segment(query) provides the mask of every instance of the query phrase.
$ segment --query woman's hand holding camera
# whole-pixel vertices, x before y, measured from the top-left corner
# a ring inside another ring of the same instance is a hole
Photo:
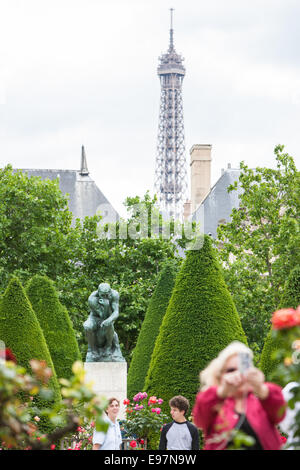
[[[269,389],[265,383],[265,377],[263,373],[263,372],[256,368],[252,367],[245,372],[245,379],[249,385],[252,389],[253,392],[258,398],[263,400],[267,398],[269,393]]]
[[[263,373],[257,368],[251,367],[242,375],[240,371],[238,370],[223,373],[221,376],[220,384],[217,390],[217,393],[220,398],[224,399],[228,397],[235,397],[240,389],[241,390],[242,386],[245,392],[252,391],[258,398],[263,400],[266,399],[269,393],[269,390],[267,386],[264,382],[265,378]]]
[[[221,377],[221,381],[220,385],[217,390],[217,393],[220,398],[224,398],[231,397],[235,395],[237,390],[243,383],[243,377],[240,372],[237,370],[233,372],[224,373]]]

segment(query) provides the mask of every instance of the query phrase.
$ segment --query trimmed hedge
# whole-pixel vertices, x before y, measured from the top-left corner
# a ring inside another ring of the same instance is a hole
[[[155,289],[149,303],[133,354],[128,373],[127,381],[128,397],[132,398],[136,394],[144,389],[145,380],[149,366],[156,339],[171,296],[175,281],[176,275],[178,271],[178,260],[167,260],[164,264],[158,277]]]
[[[48,277],[44,276],[36,275],[29,282],[26,287],[26,292],[38,319],[44,334],[52,359],[55,369],[58,378],[70,378],[72,374],[72,366],[75,361],[81,360],[81,356],[71,321],[65,307],[60,303],[58,295],[53,282]]]
[[[259,365],[261,370],[262,370],[268,380],[272,380],[282,385],[280,381],[275,374],[275,370],[281,361],[273,357],[274,353],[283,347],[283,342],[273,337],[271,329],[266,338],[264,346],[262,351]],[[279,308],[297,308],[300,303],[300,267],[297,267],[292,270],[285,284]]]
[[[172,397],[179,394],[189,399],[192,408],[199,386],[199,374],[218,353],[235,339],[247,344],[247,340],[240,321],[236,308],[223,278],[210,237],[205,236],[202,249],[188,251],[187,256],[177,276],[174,289],[156,341],[146,380],[145,387],[147,393],[164,399],[163,411],[169,412],[168,400]]]
[[[276,367],[280,364],[281,360],[274,358],[273,359],[273,355],[284,346],[284,342],[282,340],[273,338],[273,334],[272,328],[267,335],[260,359],[259,367],[265,375],[267,381],[272,381],[281,385],[285,385],[281,381],[275,374]]]
[[[280,308],[292,308],[296,309],[300,304],[300,267],[298,266],[292,270],[285,284],[281,300]]]
[[[0,339],[4,342],[6,347],[11,349],[17,360],[18,364],[24,367],[30,374],[31,370],[29,362],[32,359],[42,360],[46,361],[48,367],[52,369],[53,373],[48,384],[54,393],[54,397],[51,403],[61,400],[60,389],[50,353],[44,336],[41,327],[29,301],[25,291],[18,278],[13,277],[10,281],[6,290],[0,301]],[[34,402],[39,407],[44,408],[49,406],[50,402],[37,397]],[[43,417],[38,427],[46,431],[49,427],[49,423],[43,421]]]

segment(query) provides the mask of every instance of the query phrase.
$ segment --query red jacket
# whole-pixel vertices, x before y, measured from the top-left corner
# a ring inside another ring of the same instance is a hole
[[[196,425],[204,431],[205,439],[206,443],[205,448],[207,450],[226,449],[226,441],[211,443],[207,442],[212,437],[234,428],[238,422],[239,418],[235,411],[235,401],[232,397],[223,400],[217,396],[217,387],[211,387],[204,391],[198,393],[193,411],[194,421]],[[279,450],[282,444],[279,433],[275,425],[283,419],[285,414],[285,402],[280,387],[271,383],[266,383],[269,389],[269,396],[264,400],[258,399],[253,393],[249,393],[247,399],[246,415],[247,419],[257,436],[264,450]]]

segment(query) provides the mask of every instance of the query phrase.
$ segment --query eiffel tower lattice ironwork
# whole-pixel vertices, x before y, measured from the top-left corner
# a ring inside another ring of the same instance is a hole
[[[182,85],[185,74],[185,69],[183,65],[183,58],[175,51],[173,39],[173,9],[171,9],[171,17],[170,42],[168,52],[159,58],[160,62],[157,70],[161,86],[160,107],[158,137],[155,176],[155,189],[158,199],[158,203],[160,210],[167,218],[171,218],[177,220],[182,220],[183,212],[183,205],[187,198],[187,165],[185,151],[185,144],[183,110],[182,89]]]

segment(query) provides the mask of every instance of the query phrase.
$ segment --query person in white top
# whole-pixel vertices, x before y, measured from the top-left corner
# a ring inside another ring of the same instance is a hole
[[[295,439],[293,426],[295,423],[295,418],[298,412],[300,412],[300,403],[297,402],[294,409],[287,408],[286,416],[280,424],[280,430],[288,435],[287,440],[285,447],[288,450],[293,450],[296,448],[291,444]],[[282,391],[285,401],[288,402],[293,396],[291,390],[296,387],[299,387],[299,384],[296,382],[290,382],[284,387]]]
[[[120,450],[120,448],[122,441],[121,433],[119,424],[117,420],[117,416],[119,412],[120,408],[120,403],[118,399],[114,398],[109,399],[108,407],[106,410],[106,415],[105,419],[109,425],[108,429],[106,433],[102,432],[94,431],[93,438],[93,450]]]

